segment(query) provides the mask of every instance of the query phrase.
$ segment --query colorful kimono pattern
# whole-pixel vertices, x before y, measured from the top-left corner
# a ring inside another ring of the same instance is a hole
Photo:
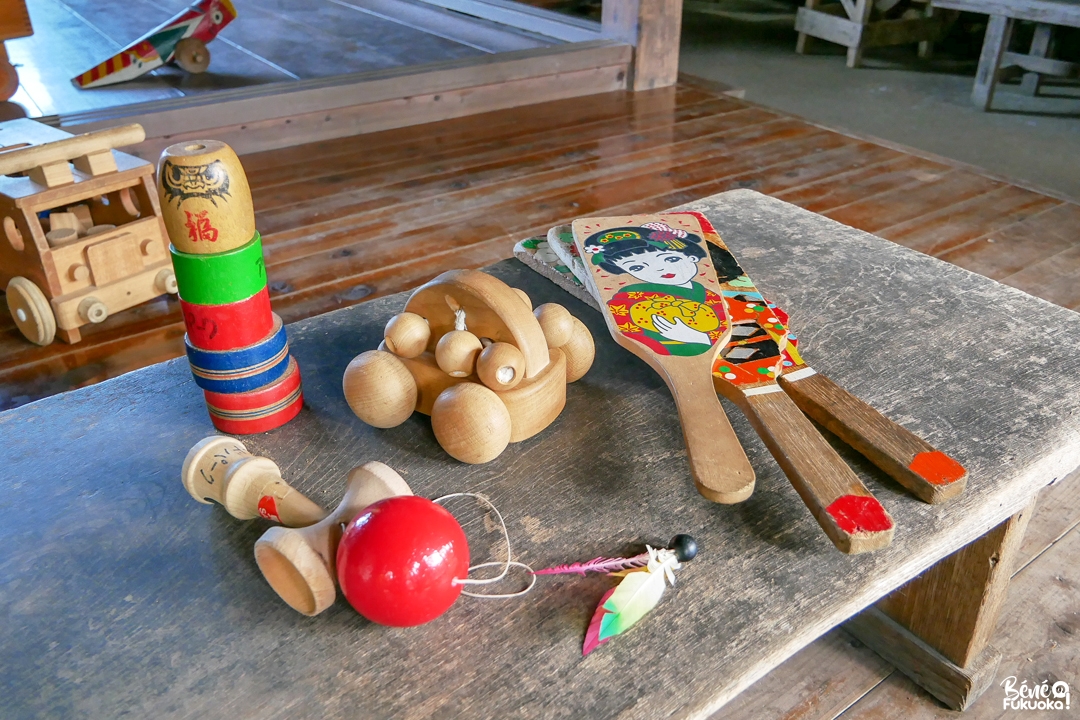
[[[722,297],[694,281],[691,288],[651,283],[642,283],[629,286],[612,297],[608,305],[621,333],[647,346],[659,355],[696,356],[708,351],[726,331],[726,314]],[[677,318],[691,328],[708,334],[711,343],[687,343],[668,339],[658,332],[652,322],[653,315],[659,315],[673,322]]]

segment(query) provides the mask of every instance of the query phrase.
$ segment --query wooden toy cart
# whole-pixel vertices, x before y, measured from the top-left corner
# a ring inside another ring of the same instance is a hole
[[[80,341],[80,326],[104,321],[108,316],[177,289],[168,251],[168,241],[154,184],[152,164],[111,148],[143,141],[145,134],[140,125],[130,125],[77,136],[25,119],[0,123],[0,286],[6,288],[8,306],[21,333],[32,342],[47,346],[57,335],[68,344]]]

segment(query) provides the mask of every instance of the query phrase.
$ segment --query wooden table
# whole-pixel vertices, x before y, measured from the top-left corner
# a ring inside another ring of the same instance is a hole
[[[939,8],[988,14],[989,18],[972,93],[973,103],[984,111],[990,108],[997,82],[1002,71],[1008,69],[1023,71],[1021,90],[1031,95],[1038,94],[1042,76],[1074,77],[1080,72],[1080,64],[1053,59],[1053,30],[1058,25],[1080,27],[1080,3],[1076,0],[933,0],[933,5]],[[1018,19],[1037,23],[1028,53],[1011,52],[1009,48],[1014,24]]]
[[[239,718],[474,717],[703,718],[810,641],[997,526],[997,567],[1009,565],[1007,542],[1023,523],[1014,519],[1042,487],[1080,465],[1080,316],[1010,288],[750,191],[734,191],[698,202],[764,290],[789,309],[813,365],[962,461],[970,471],[967,493],[943,506],[918,502],[849,452],[845,455],[893,515],[899,527],[891,547],[869,555],[846,557],[831,546],[743,418],[732,408],[732,422],[758,472],[757,492],[744,504],[723,507],[703,500],[691,485],[672,401],[657,374],[609,340],[598,315],[512,259],[490,272],[526,290],[536,302],[561,301],[592,328],[599,352],[592,372],[569,388],[566,410],[549,429],[482,466],[459,465],[437,447],[427,419],[417,416],[393,430],[374,430],[355,420],[341,395],[341,372],[354,354],[377,345],[385,321],[403,306],[404,296],[388,297],[291,325],[291,344],[304,374],[307,405],[297,420],[272,433],[244,439],[250,449],[277,460],[289,482],[324,505],[336,505],[348,468],[377,458],[400,470],[417,493],[431,497],[462,490],[487,493],[506,516],[517,556],[536,567],[623,551],[682,532],[694,533],[703,549],[656,611],[631,632],[582,659],[581,642],[595,604],[613,581],[605,577],[545,579],[523,601],[460,599],[442,618],[416,629],[391,629],[368,624],[341,601],[318,618],[302,617],[285,606],[262,580],[253,561],[252,544],[266,527],[260,520],[243,523],[188,498],[177,476],[187,448],[212,431],[201,398],[182,359],[0,414],[0,610],[5,636],[0,646],[0,690],[6,717],[218,717]],[[999,576],[948,589],[951,602],[932,608],[937,616],[973,617],[967,603],[1004,587]],[[476,563],[488,536],[471,523]],[[916,647],[899,635],[892,647]]]

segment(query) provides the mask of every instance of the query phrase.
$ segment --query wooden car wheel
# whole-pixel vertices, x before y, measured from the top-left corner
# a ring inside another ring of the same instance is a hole
[[[195,37],[188,37],[179,41],[176,46],[174,58],[177,64],[188,73],[197,74],[205,72],[209,67],[211,56],[205,43]]]
[[[22,277],[14,277],[9,283],[6,291],[8,308],[19,330],[29,341],[42,346],[52,343],[56,333],[55,317],[47,299],[40,289],[31,281]]]

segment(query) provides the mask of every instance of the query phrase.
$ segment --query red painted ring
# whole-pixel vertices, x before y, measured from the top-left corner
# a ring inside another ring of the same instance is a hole
[[[264,414],[274,411],[274,406],[289,397],[301,384],[301,376],[295,359],[290,357],[286,371],[282,377],[268,384],[250,391],[238,393],[223,393],[204,390],[204,394],[207,404],[213,411],[222,416],[240,419],[240,415],[249,413]]]
[[[211,412],[210,417],[215,427],[222,432],[234,435],[244,435],[270,431],[287,423],[299,413],[303,405],[303,396],[300,392],[293,402],[283,409],[273,414],[257,418],[242,420],[232,420],[220,417]]]
[[[266,337],[273,330],[274,322],[267,288],[265,287],[254,295],[238,302],[219,305],[200,305],[180,300],[186,326],[188,339],[192,345],[198,349],[216,351],[231,350],[252,345]]]
[[[290,359],[289,368],[283,378],[259,389],[244,393],[226,394],[204,391],[210,418],[217,430],[231,434],[250,434],[268,431],[285,424],[298,414],[303,405],[300,371],[294,359]]]

